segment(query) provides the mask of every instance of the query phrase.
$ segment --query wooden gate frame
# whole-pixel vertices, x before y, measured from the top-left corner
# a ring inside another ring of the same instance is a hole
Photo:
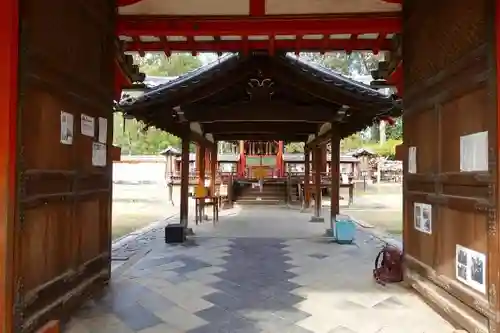
[[[1,218],[0,223],[0,332],[12,332],[12,325],[15,284],[12,278],[14,274],[14,248],[15,230],[16,160],[17,147],[16,143],[18,87],[18,50],[19,28],[19,5],[18,0],[6,0],[0,13],[0,39],[5,43],[0,52],[0,75],[2,79],[0,85],[0,123],[4,129],[0,133],[0,214]]]

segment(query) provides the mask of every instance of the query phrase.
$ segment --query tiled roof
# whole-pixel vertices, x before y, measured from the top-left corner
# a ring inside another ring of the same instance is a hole
[[[144,103],[153,102],[158,99],[163,100],[169,95],[187,88],[209,80],[215,75],[221,72],[228,71],[244,63],[249,57],[240,56],[239,54],[230,54],[224,56],[213,62],[155,87],[141,96],[122,99],[119,104],[125,109],[137,103]],[[388,96],[374,89],[367,85],[346,77],[343,75],[323,66],[286,54],[267,56],[271,61],[277,61],[285,64],[289,66],[291,70],[296,70],[310,74],[310,77],[328,84],[333,88],[340,89],[355,94],[357,98],[370,101],[377,103],[397,104],[392,96]],[[257,57],[265,57],[257,53]]]
[[[218,59],[218,60],[177,77],[165,83],[157,85],[146,93],[136,98],[126,98],[119,102],[119,105],[125,108],[136,103],[142,102],[146,102],[155,98],[164,96],[165,93],[178,91],[191,85],[200,83],[203,80],[210,79],[212,75],[221,70],[221,67],[226,67],[225,64],[235,63],[238,59],[238,54],[229,54]]]

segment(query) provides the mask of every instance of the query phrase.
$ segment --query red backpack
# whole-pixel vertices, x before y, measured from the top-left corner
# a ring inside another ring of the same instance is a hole
[[[403,279],[403,270],[402,265],[403,259],[403,255],[400,249],[394,246],[387,244],[383,248],[378,254],[375,260],[375,268],[373,271],[373,275],[376,281],[381,284],[401,282]]]

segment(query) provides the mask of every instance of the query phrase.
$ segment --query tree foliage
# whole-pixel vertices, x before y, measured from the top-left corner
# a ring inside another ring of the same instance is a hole
[[[386,126],[386,131],[387,139],[400,140],[404,139],[403,138],[403,121],[402,117],[395,119],[395,124],[391,126]]]
[[[202,64],[201,60],[188,54],[174,54],[167,58],[164,53],[147,53],[145,57],[141,57],[137,55],[134,56],[134,63],[139,65],[140,71],[150,76],[162,76],[166,77],[179,76],[195,69],[199,68]]]
[[[347,152],[348,151],[355,150],[362,147],[366,144],[366,142],[360,134],[361,133],[356,133],[346,138],[341,141],[341,151],[343,151]]]
[[[334,70],[345,75],[354,75],[352,74],[366,75],[370,74],[372,70],[376,69],[379,61],[382,60],[382,54],[376,55],[371,52],[355,52],[348,54],[345,52],[328,52],[323,55],[316,53],[301,53],[300,57],[312,62],[318,63],[323,66]]]
[[[157,154],[161,151],[170,146],[180,148],[181,140],[177,137],[169,133],[154,128],[150,128],[146,131],[143,130],[143,124],[134,119],[124,119],[120,113],[115,113],[114,118],[114,144],[122,148],[122,154],[134,155],[141,154]]]
[[[389,139],[383,144],[375,143],[371,143],[364,146],[366,148],[381,156],[386,157],[390,159],[394,159],[395,155],[395,148],[402,143],[402,140]]]
[[[163,150],[169,146],[180,148],[181,140],[177,137],[169,133],[153,128],[148,128],[145,132],[143,124],[133,119],[124,119],[120,113],[115,113],[114,118],[114,144],[122,148],[122,154],[156,154]],[[140,71],[150,76],[163,76],[167,77],[178,76],[195,69],[201,66],[201,60],[188,54],[175,54],[168,58],[163,54],[157,53],[147,53],[145,57],[134,56],[134,62],[140,67]],[[192,144],[189,150],[194,151],[194,147]]]
[[[304,143],[302,142],[290,142],[292,143],[288,143],[285,147],[285,152],[290,153],[295,153],[304,152]]]

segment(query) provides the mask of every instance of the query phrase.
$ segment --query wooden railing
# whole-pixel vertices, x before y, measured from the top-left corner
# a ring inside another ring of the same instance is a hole
[[[217,172],[215,182],[217,183],[215,184],[228,183],[230,176],[235,180],[239,178],[235,172]],[[305,175],[304,172],[286,172],[284,178],[290,178],[297,182],[304,182]],[[195,171],[193,171],[188,174],[189,180],[189,184],[194,185],[198,183],[199,173]],[[321,172],[321,184],[331,184],[331,177],[330,173],[326,172]],[[173,176],[173,180],[174,184],[180,184],[181,178],[181,172],[176,172]],[[315,174],[313,171],[310,176],[310,182],[314,183],[315,178]],[[211,180],[211,176],[209,173],[205,173],[205,180]],[[274,174],[270,174],[268,178],[274,178]],[[244,175],[247,177],[249,175]]]
[[[218,172],[217,171],[215,180],[216,184],[227,183],[232,174],[234,178],[235,173],[231,172]],[[189,178],[189,184],[193,185],[198,184],[199,174],[198,172],[194,171],[195,172],[190,172],[188,176]],[[173,183],[176,184],[180,184],[181,180],[182,177],[181,172],[175,172],[172,177],[173,179]],[[207,172],[205,175],[205,179],[207,180],[211,180],[211,176],[212,175]]]

